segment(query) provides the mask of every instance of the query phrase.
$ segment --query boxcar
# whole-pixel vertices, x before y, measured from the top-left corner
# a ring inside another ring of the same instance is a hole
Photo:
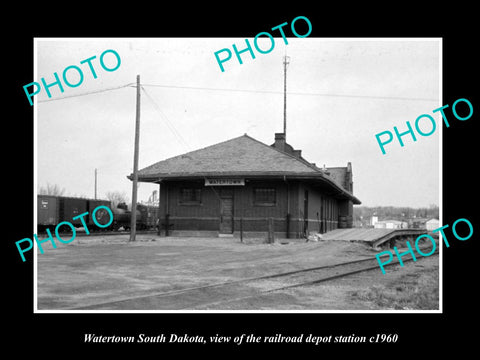
[[[43,230],[48,227],[55,227],[62,220],[59,220],[59,199],[57,196],[47,195],[37,195],[37,221],[38,229]]]
[[[87,224],[93,226],[95,225],[93,218],[93,211],[99,206],[106,206],[112,210],[111,206],[111,202],[107,200],[103,200],[89,199],[87,203],[87,210],[89,214],[88,216],[88,220]],[[107,224],[110,220],[110,216],[105,209],[99,209],[95,215],[97,222],[103,225]]]
[[[77,198],[69,197],[59,197],[59,221],[67,221],[71,223],[76,227],[80,227],[83,226],[80,218],[73,220],[73,218],[83,213],[87,212],[87,207],[88,199]]]

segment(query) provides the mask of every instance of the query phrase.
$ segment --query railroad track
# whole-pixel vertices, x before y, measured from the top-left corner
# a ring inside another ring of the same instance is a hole
[[[335,264],[315,267],[257,277],[224,282],[144,295],[68,309],[69,310],[90,310],[94,309],[125,310],[183,310],[216,306],[226,302],[245,300],[269,293],[305,286],[310,286],[346,277],[371,270],[380,269],[376,258],[365,258],[357,260]],[[398,265],[399,261],[393,261],[383,267],[390,267]],[[414,260],[410,257],[402,259],[404,263]],[[438,251],[431,255],[438,255]]]

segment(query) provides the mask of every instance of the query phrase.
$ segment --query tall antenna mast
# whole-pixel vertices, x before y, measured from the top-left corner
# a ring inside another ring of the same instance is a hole
[[[286,140],[286,83],[287,66],[289,63],[289,57],[285,55],[283,59],[284,69],[284,115],[283,132]]]

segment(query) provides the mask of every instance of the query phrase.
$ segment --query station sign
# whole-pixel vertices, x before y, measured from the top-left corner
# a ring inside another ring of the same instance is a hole
[[[244,186],[246,181],[242,178],[232,179],[219,179],[205,178],[205,186]]]

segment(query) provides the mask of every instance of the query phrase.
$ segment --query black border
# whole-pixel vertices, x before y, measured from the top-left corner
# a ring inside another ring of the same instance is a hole
[[[239,351],[248,349],[284,352],[287,348],[296,351],[307,351],[318,354],[331,349],[339,356],[343,350],[366,350],[366,354],[390,354],[396,350],[404,357],[422,352],[432,356],[440,350],[461,347],[463,354],[475,344],[476,323],[468,321],[475,312],[475,258],[478,247],[478,215],[473,209],[477,180],[475,136],[479,112],[478,89],[473,90],[478,77],[478,66],[475,9],[467,5],[451,4],[422,9],[407,3],[386,4],[382,7],[340,3],[336,9],[315,2],[295,9],[293,4],[267,4],[261,11],[259,6],[243,3],[200,4],[195,7],[185,2],[180,10],[162,3],[109,4],[104,10],[98,5],[73,6],[37,4],[21,10],[9,8],[14,19],[4,22],[8,51],[3,57],[8,84],[3,93],[5,114],[4,159],[5,184],[13,183],[13,191],[3,189],[7,196],[3,213],[6,235],[2,242],[8,288],[3,294],[7,319],[4,343],[13,350],[24,351],[26,345],[33,350],[32,357],[38,351],[53,357],[63,348],[70,353],[124,350],[131,347],[136,351],[156,351],[155,355],[166,356],[165,349],[174,349],[177,355],[182,350],[194,350],[196,355],[203,351]],[[28,255],[24,264],[19,257],[14,242],[32,235],[33,203],[33,111],[26,101],[22,86],[33,81],[33,37],[176,37],[181,36],[254,37],[257,33],[291,20],[300,15],[308,17],[313,25],[312,37],[443,37],[443,104],[451,104],[459,98],[467,98],[474,106],[474,116],[466,122],[452,120],[450,128],[443,128],[443,224],[451,224],[460,217],[470,219],[475,230],[472,238],[464,242],[453,240],[444,252],[444,314],[33,314],[33,256]],[[279,333],[294,335],[313,333],[320,335],[374,335],[378,333],[397,333],[400,340],[395,344],[331,344],[318,347],[307,345],[259,345],[237,346],[233,344],[212,346],[163,344],[142,345],[136,344],[83,344],[84,333],[131,335],[142,333],[153,335],[170,332],[196,334],[207,336],[218,333],[229,336],[253,333],[259,336]]]

